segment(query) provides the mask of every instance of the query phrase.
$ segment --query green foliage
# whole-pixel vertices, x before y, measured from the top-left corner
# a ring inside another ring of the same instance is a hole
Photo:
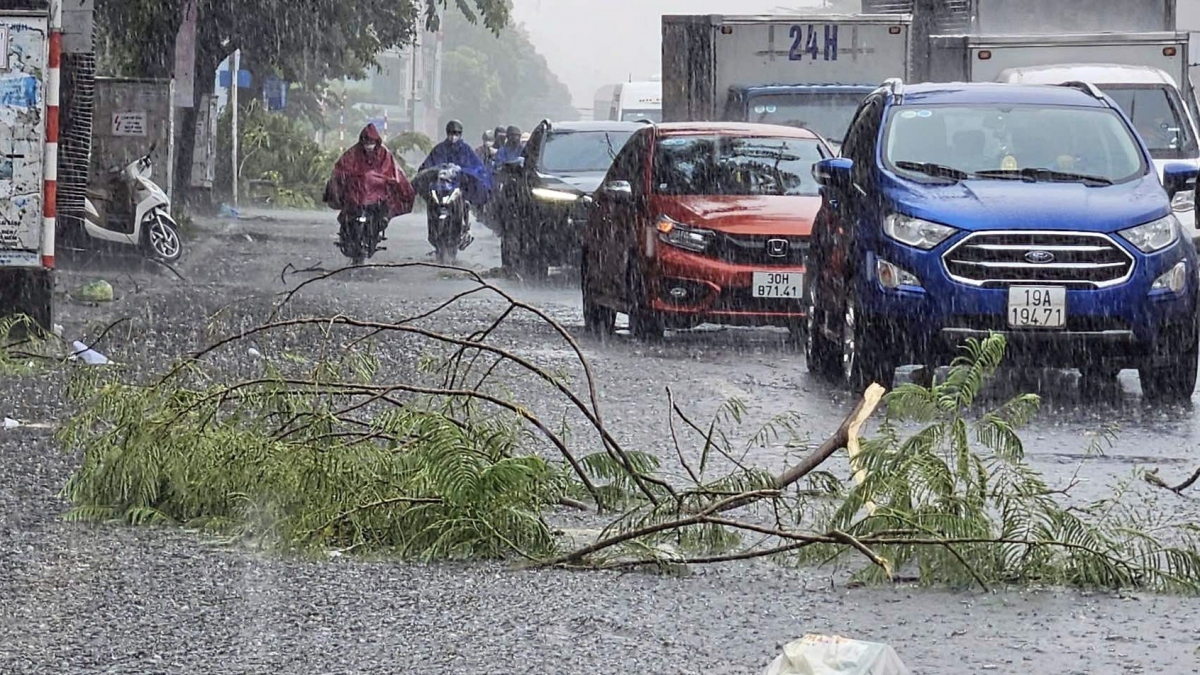
[[[443,122],[454,117],[462,121],[467,130],[467,139],[475,146],[483,132],[500,125],[516,124],[526,131],[531,130],[543,117],[557,120],[578,118],[578,112],[572,107],[569,89],[551,72],[544,57],[537,53],[523,28],[515,27],[496,36],[452,13],[445,20],[445,55],[443,63]]]
[[[409,164],[404,158],[407,153],[415,152],[425,155],[432,151],[435,144],[428,136],[420,132],[406,131],[387,139],[386,145],[393,153],[402,170],[411,178],[415,173],[416,167]]]
[[[417,398],[354,418],[337,413],[375,396],[366,387],[378,365],[368,353],[350,350],[333,360],[319,362],[302,375],[267,366],[260,377],[231,385],[210,384],[200,371],[187,366],[153,387],[124,383],[113,371],[86,370],[75,377],[70,393],[83,409],[57,435],[64,447],[82,450],[83,462],[63,491],[74,506],[68,517],[79,520],[120,520],[133,524],[176,524],[207,530],[283,551],[347,550],[382,551],[413,559],[502,558],[513,555],[544,556],[554,552],[555,541],[539,513],[566,488],[561,472],[545,460],[517,453],[518,426],[497,416],[451,416],[448,406],[434,399]],[[285,359],[295,370],[302,359]]]
[[[324,187],[340,152],[324,150],[314,139],[314,130],[304,121],[276,112],[267,111],[259,100],[251,100],[243,108],[239,118],[240,191],[252,197],[256,195],[282,207],[313,208],[321,203]],[[230,184],[231,150],[230,143],[231,115],[228,109],[218,120],[219,138],[216,171],[216,183],[221,186]],[[265,189],[253,190],[256,185],[264,185]]]
[[[1038,583],[1104,588],[1143,587],[1167,590],[1200,590],[1200,554],[1191,528],[1158,528],[1153,537],[1141,525],[1148,513],[1114,510],[1109,500],[1082,510],[1062,506],[1066,490],[1051,490],[1041,475],[1026,463],[1019,430],[1035,415],[1040,401],[1036,395],[1021,395],[981,414],[973,414],[978,397],[1003,360],[1005,341],[995,334],[982,342],[971,341],[953,366],[947,379],[928,388],[904,384],[886,396],[887,412],[876,436],[863,444],[860,466],[867,477],[852,489],[823,530],[843,532],[866,544],[897,571],[911,569],[923,584]],[[846,547],[819,546],[809,549],[807,559],[845,556]],[[886,573],[879,565],[865,567],[862,578],[880,580]],[[900,431],[903,423],[915,423],[920,427],[909,435]]]

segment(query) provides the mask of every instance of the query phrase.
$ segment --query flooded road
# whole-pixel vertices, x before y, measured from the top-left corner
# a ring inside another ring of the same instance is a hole
[[[1027,590],[993,593],[843,588],[825,571],[796,571],[764,563],[701,569],[685,578],[632,574],[513,571],[490,565],[406,565],[338,560],[323,563],[282,560],[222,548],[180,531],[69,524],[57,519],[66,505],[55,496],[74,464],[52,444],[48,429],[0,431],[0,640],[0,673],[252,672],[761,673],[782,644],[811,631],[889,642],[915,673],[1195,673],[1200,613],[1194,599]],[[849,394],[810,375],[784,331],[708,328],[668,334],[661,344],[638,344],[623,330],[607,341],[584,337],[577,281],[568,275],[534,286],[497,279],[506,292],[547,312],[576,335],[595,373],[605,421],[626,447],[652,451],[671,461],[667,387],[687,414],[705,421],[731,396],[746,404],[746,421],[730,435],[742,443],[772,416],[794,411],[813,444],[833,431],[854,402]],[[333,212],[252,214],[243,220],[202,221],[177,276],[152,264],[69,255],[60,283],[66,290],[100,277],[116,288],[116,302],[94,307],[63,300],[59,317],[68,339],[95,337],[102,325],[129,316],[131,327],[108,336],[97,348],[116,360],[155,371],[205,340],[206,317],[226,307],[228,324],[245,328],[264,318],[274,296],[312,274],[286,270],[336,269],[344,262],[333,244]],[[1030,461],[1056,488],[1077,480],[1079,500],[1108,496],[1106,486],[1140,466],[1157,467],[1169,484],[1181,481],[1200,463],[1200,411],[1143,405],[1136,374],[1130,370],[1111,393],[1080,392],[1075,372],[1010,374],[993,385],[987,398],[997,403],[1020,391],[1042,394],[1044,407],[1024,435]],[[393,319],[426,309],[473,284],[430,268],[364,269],[303,291],[305,311]],[[570,346],[534,317],[517,316],[497,332],[496,341],[546,367],[573,368]],[[51,384],[33,378],[8,379],[0,416],[51,423],[67,414]],[[394,220],[377,262],[420,260],[428,252],[423,215]],[[434,319],[435,326],[458,329],[485,325],[504,305],[475,295]],[[475,225],[476,243],[462,255],[462,263],[484,272],[499,265],[499,243],[483,226]],[[566,410],[560,399],[529,383],[517,382],[515,393],[549,420]],[[1117,445],[1098,458],[1086,455],[1095,434],[1107,425],[1119,426]],[[1162,492],[1149,497],[1185,517],[1195,518],[1194,500]],[[788,461],[780,447],[754,449],[750,462],[777,469]],[[586,428],[576,428],[577,443],[590,444]]]

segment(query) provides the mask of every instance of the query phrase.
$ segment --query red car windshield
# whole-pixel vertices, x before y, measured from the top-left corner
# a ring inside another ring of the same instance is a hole
[[[812,165],[827,156],[818,140],[786,137],[744,137],[729,135],[668,136],[657,141],[654,159],[653,177],[654,193],[665,195],[764,196],[813,196],[818,194],[819,186],[811,175]]]

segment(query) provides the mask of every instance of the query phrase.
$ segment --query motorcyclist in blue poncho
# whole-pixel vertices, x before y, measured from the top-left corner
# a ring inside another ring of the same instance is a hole
[[[462,188],[468,205],[479,209],[487,202],[491,188],[492,177],[490,172],[467,142],[463,141],[463,124],[457,120],[451,120],[446,127],[446,139],[435,146],[419,168],[418,172],[445,164],[457,164],[465,178]],[[466,231],[462,233],[463,249],[473,240],[469,232],[469,210],[465,225]]]
[[[493,160],[493,169],[496,170],[505,163],[519,159],[524,151],[525,147],[521,140],[522,133],[519,127],[514,125],[507,128],[504,142],[497,152]],[[501,140],[497,139],[495,143],[499,145]]]

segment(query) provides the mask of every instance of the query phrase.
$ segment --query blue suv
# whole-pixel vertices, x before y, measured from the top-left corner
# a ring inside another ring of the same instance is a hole
[[[1086,383],[1112,384],[1121,368],[1138,368],[1145,397],[1165,401],[1189,400],[1197,381],[1197,252],[1171,211],[1171,197],[1193,187],[1197,170],[1184,164],[1168,165],[1160,182],[1146,146],[1116,103],[1090,84],[1039,85],[945,83],[910,85],[891,79],[864,99],[852,122],[840,156],[814,164],[813,176],[822,186],[822,205],[814,224],[804,293],[808,303],[806,353],[811,372],[839,378],[857,390],[873,381],[891,388],[896,367],[910,363],[930,367],[947,363],[967,338],[1002,332],[1008,339],[1007,359],[1021,365],[1080,369]]]

